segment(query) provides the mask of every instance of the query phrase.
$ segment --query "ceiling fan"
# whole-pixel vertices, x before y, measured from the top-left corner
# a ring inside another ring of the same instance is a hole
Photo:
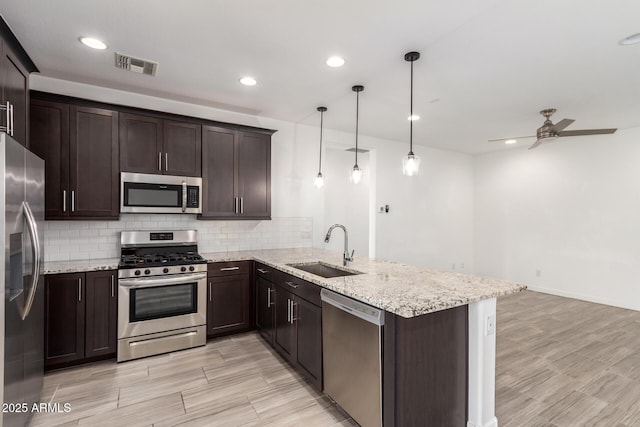
[[[506,138],[489,140],[489,142],[513,140],[517,139],[538,137],[533,145],[528,148],[532,149],[537,147],[544,142],[550,142],[560,137],[578,136],[602,134],[611,134],[616,132],[617,128],[605,129],[573,130],[564,131],[565,128],[572,124],[576,120],[570,119],[562,119],[554,125],[550,119],[550,118],[556,111],[556,109],[545,109],[540,111],[540,114],[544,116],[545,120],[542,126],[537,129],[536,136],[528,136],[513,138]]]

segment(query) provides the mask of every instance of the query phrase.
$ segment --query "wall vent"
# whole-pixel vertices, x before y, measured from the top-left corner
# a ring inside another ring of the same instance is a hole
[[[140,74],[155,76],[158,64],[157,63],[138,58],[136,58],[119,53],[115,53],[115,64],[116,68],[127,70]]]
[[[358,148],[357,151],[359,153],[366,153],[370,151],[371,150]],[[345,150],[345,151],[350,152],[354,152],[357,150],[354,148],[350,148]]]

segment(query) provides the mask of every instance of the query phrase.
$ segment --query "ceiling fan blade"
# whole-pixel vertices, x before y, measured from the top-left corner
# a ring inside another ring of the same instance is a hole
[[[543,140],[542,139],[538,139],[535,143],[528,148],[528,150],[529,150],[533,149],[537,147],[541,144],[542,144]]]
[[[515,139],[515,140],[531,138],[535,138],[537,136],[520,136],[518,137],[512,137],[508,138],[494,139],[488,140],[488,142],[507,141],[505,140]]]
[[[562,119],[562,120],[553,125],[551,129],[556,132],[560,132],[561,131],[573,123],[576,120],[570,119]]]
[[[575,136],[593,135],[604,134],[612,134],[616,132],[616,127],[611,129],[602,129],[580,130],[574,130],[558,132],[560,137]]]

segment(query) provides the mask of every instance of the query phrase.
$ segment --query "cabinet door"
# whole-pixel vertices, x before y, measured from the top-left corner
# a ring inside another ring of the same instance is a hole
[[[202,218],[229,218],[236,216],[236,195],[237,181],[235,173],[236,154],[236,132],[228,129],[204,126],[203,131],[202,162],[203,182],[203,207]]]
[[[45,282],[45,368],[84,358],[85,314],[85,274],[79,273],[77,274],[64,274],[47,276]]]
[[[12,135],[14,139],[23,145],[28,147],[28,111],[29,103],[28,80],[28,72],[7,44],[3,43],[0,49],[2,52],[0,68],[1,72],[2,80],[0,84],[4,89],[1,101],[5,106],[8,101],[13,106],[12,131]],[[7,123],[4,117],[1,123]]]
[[[275,348],[286,358],[295,364],[296,354],[296,336],[295,325],[292,320],[292,313],[294,297],[291,293],[278,286],[277,285],[275,294],[276,300],[275,338],[274,336]]]
[[[256,313],[256,324],[260,331],[267,341],[271,343],[273,341],[274,321],[275,292],[273,284],[261,277],[257,277],[256,282]]]
[[[86,292],[85,313],[86,317],[85,332],[85,357],[90,357],[115,354],[117,347],[117,271],[99,271],[86,273]]]
[[[101,218],[106,219],[119,217],[119,156],[118,133],[118,113],[114,111],[87,107],[75,106],[71,105],[70,110],[70,168],[71,216],[87,218]]]
[[[250,276],[249,274],[217,277],[210,277],[208,280],[207,332],[209,336],[225,334],[231,332],[251,329],[252,298]]]
[[[296,363],[306,377],[320,390],[322,390],[322,309],[319,307],[301,298],[296,298],[294,305],[294,322],[296,326],[297,344]]]
[[[121,113],[119,120],[119,126],[120,170],[126,172],[145,173],[158,174],[162,173],[164,162],[162,146],[162,120],[152,117]]]
[[[238,195],[241,199],[240,208],[240,216],[255,219],[271,219],[270,179],[271,175],[270,166],[271,161],[270,144],[270,136],[246,132],[238,132],[237,172],[238,176]]]
[[[163,120],[163,139],[164,159],[163,169],[165,174],[184,176],[190,176],[201,177],[201,125],[191,123]]]
[[[67,104],[32,99],[30,106],[30,150],[45,160],[45,219],[63,219],[68,218],[70,208],[69,177],[69,108]]]

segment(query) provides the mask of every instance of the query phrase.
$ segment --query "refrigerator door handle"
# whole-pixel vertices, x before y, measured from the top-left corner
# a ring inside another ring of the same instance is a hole
[[[40,255],[41,251],[36,222],[30,207],[28,203],[25,200],[22,205],[23,209],[22,210],[26,219],[33,250],[33,270],[31,288],[26,300],[24,308],[22,311],[22,320],[26,319],[31,309],[35,296],[40,274],[40,266],[41,262]]]

